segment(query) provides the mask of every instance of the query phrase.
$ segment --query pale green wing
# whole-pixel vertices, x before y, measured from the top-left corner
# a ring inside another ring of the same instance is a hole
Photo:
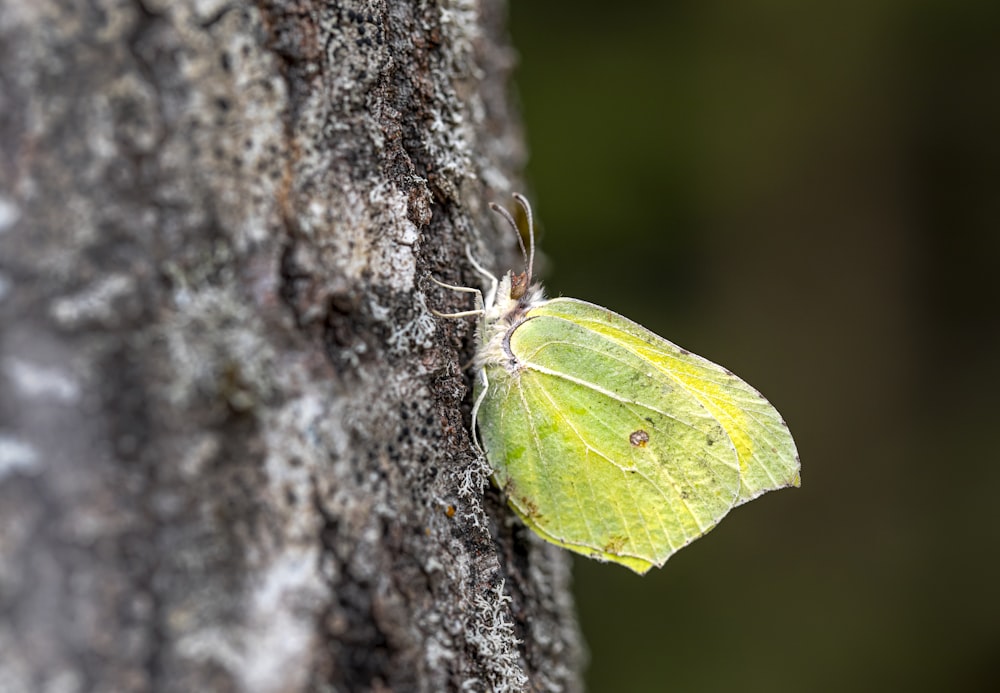
[[[548,540],[575,551],[626,565],[641,574],[712,528],[737,501],[740,487],[739,461],[729,434],[703,404],[630,347],[583,323],[596,321],[605,310],[577,301],[589,320],[572,319],[549,309],[556,301],[529,310],[528,319],[511,334],[510,349],[525,366],[514,376],[498,365],[486,367],[491,390],[479,409],[478,422],[497,483],[526,524]]]
[[[799,461],[795,445],[787,426],[775,408],[755,389],[726,369],[683,349],[629,320],[604,308],[578,300],[561,298],[544,302],[531,310],[528,314],[563,320],[591,332],[595,339],[603,339],[633,354],[649,364],[671,387],[697,400],[722,426],[738,452],[742,486],[737,504],[746,502],[768,491],[790,486],[800,486]]]

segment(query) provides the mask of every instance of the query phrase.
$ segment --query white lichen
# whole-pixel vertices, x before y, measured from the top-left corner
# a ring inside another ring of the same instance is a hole
[[[23,359],[11,357],[4,362],[4,371],[8,379],[19,392],[28,398],[53,400],[66,404],[74,404],[80,399],[81,389],[75,378],[59,368],[34,363]]]
[[[0,196],[0,234],[7,231],[21,218],[21,211],[14,201],[4,196]]]
[[[178,310],[166,318],[159,336],[165,342],[176,376],[171,384],[170,399],[176,403],[186,403],[194,398],[209,395],[221,396],[235,408],[246,411],[269,396],[273,389],[275,355],[272,346],[260,336],[267,332],[260,324],[260,317],[233,289],[199,288],[185,288],[184,277],[178,273],[175,280],[178,286],[173,297]]]
[[[500,582],[494,589],[475,595],[473,605],[475,612],[473,627],[468,640],[475,649],[485,669],[486,681],[471,678],[463,683],[463,690],[486,690],[495,693],[505,693],[525,690],[528,680],[520,664],[520,655],[516,647],[520,641],[515,637],[513,621],[509,618],[511,597],[504,592],[504,581]]]
[[[0,434],[0,480],[3,480],[6,476],[17,473],[34,473],[40,470],[38,450],[28,443],[16,438]]]
[[[327,590],[316,568],[318,561],[318,551],[315,547],[303,548],[289,547],[276,556],[250,593],[249,628],[245,629],[249,636],[244,647],[245,659],[238,671],[245,690],[265,693],[301,689],[305,686],[310,669],[310,657],[315,649],[313,640],[316,636],[315,615],[328,600]]]
[[[95,282],[80,292],[54,300],[50,307],[49,313],[55,322],[65,329],[73,329],[85,323],[94,323],[105,326],[113,326],[117,313],[116,302],[135,293],[135,279],[127,274],[111,274]]]

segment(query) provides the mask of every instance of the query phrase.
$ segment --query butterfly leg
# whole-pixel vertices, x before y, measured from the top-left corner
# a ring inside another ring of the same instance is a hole
[[[481,265],[472,254],[470,246],[466,244],[465,248],[467,257],[475,269],[490,282],[490,287],[487,292],[486,297],[486,305],[493,305],[495,299],[498,283],[498,279],[490,272]]]
[[[453,313],[441,313],[432,309],[432,313],[440,317],[457,318],[476,315],[480,317],[480,328],[481,334],[485,334],[486,325],[485,318],[486,312],[483,293],[478,289],[453,285],[442,282],[431,275],[430,279],[436,284],[444,288],[461,292],[474,294],[476,309],[469,311],[464,311]],[[471,434],[473,445],[479,453],[486,454],[478,440],[477,427],[478,412],[489,388],[489,383],[485,370],[480,370],[477,376],[482,382],[482,390],[473,405]],[[473,267],[491,283],[487,295],[489,305],[493,304],[498,285],[498,279],[478,262],[472,254],[470,247],[466,244],[466,255]]]
[[[476,304],[477,308],[474,310],[451,313],[441,313],[431,308],[431,312],[438,317],[451,318],[457,318],[471,316],[482,316],[484,312],[482,292],[478,289],[470,287],[463,287],[442,282],[431,276],[430,279],[436,284],[444,288],[465,293],[472,293],[476,295]]]
[[[486,454],[479,442],[477,434],[477,425],[478,411],[488,392],[489,388],[489,381],[484,369],[479,371],[478,376],[482,383],[482,390],[476,400],[473,407],[471,417],[472,440],[475,447],[479,452]]]
[[[471,247],[467,244],[465,247],[467,257],[473,266],[481,275],[490,280],[492,284],[496,284],[498,280],[493,274],[479,263],[471,251]]]

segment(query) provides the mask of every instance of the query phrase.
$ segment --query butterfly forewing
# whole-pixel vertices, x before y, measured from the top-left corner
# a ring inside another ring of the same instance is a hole
[[[738,453],[741,472],[741,488],[737,504],[750,500],[770,490],[799,485],[799,460],[793,439],[779,413],[757,390],[723,367],[689,352],[662,338],[643,327],[609,310],[579,300],[560,298],[542,303],[530,313],[560,317],[581,326],[632,353],[700,404],[722,425]]]

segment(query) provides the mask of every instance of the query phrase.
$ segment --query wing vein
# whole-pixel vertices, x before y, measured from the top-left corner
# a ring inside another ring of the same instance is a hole
[[[614,460],[609,456],[591,444],[565,415],[559,415],[562,419],[573,432],[584,446],[588,452],[593,452],[598,456],[604,459],[610,464],[623,473],[626,471]],[[555,401],[551,395],[545,387],[543,383],[539,382],[538,386],[547,399],[553,404],[554,408],[559,409]],[[628,522],[625,515],[621,510],[620,505],[616,504],[616,508],[622,520],[627,535],[631,535]],[[642,526],[647,536],[651,551],[656,545],[645,522],[642,522]],[[645,517],[641,505],[635,502],[636,500],[634,493],[629,484],[628,488],[633,501],[633,505],[639,510],[641,516]],[[665,495],[656,483],[640,472],[645,479],[649,482],[666,501]],[[663,530],[668,542],[673,546],[668,533],[663,525],[662,519],[657,513],[657,518]],[[593,497],[593,491],[591,487]]]
[[[664,350],[656,343],[644,342],[641,347],[630,345],[628,338],[616,339],[592,326],[599,326],[622,332],[616,325],[580,317],[576,323],[561,316],[549,314],[545,317],[585,329],[613,343],[644,362],[650,363],[657,371],[694,396],[713,418],[721,424],[720,417],[707,406],[706,401],[717,405],[717,399],[704,390],[693,386],[666,366],[662,366],[645,352],[651,352],[658,356],[677,360],[677,355]],[[762,470],[769,480],[772,487],[777,487],[781,484],[758,454],[757,450],[782,448],[778,435],[770,435],[772,431],[765,421],[754,415],[749,408],[741,406],[740,410],[756,425],[752,427],[740,426],[728,412],[725,417],[731,426],[722,426],[734,444],[733,431],[740,430],[755,443],[746,462]],[[585,348],[628,366],[633,365],[591,347],[562,340],[552,340],[543,345],[561,344],[578,349]],[[727,373],[721,367],[701,357],[697,357],[702,363],[694,362],[693,366],[704,373],[719,374]],[[773,408],[761,394],[757,393],[755,398],[740,397],[744,401]],[[552,375],[560,375],[591,387],[596,391],[604,390],[593,384],[552,371]],[[640,402],[629,402],[661,414],[666,414]],[[737,376],[733,376],[750,391],[754,390]],[[530,367],[540,370],[545,367],[529,362]],[[713,382],[717,382],[698,373],[699,379]],[[656,335],[656,339],[672,345],[673,344]],[[629,401],[623,398],[617,399],[624,402]],[[533,352],[538,353],[544,346]],[[722,387],[728,383],[721,382]]]
[[[587,388],[621,403],[640,407],[672,420],[693,430],[697,430],[695,426],[689,422],[684,421],[669,413],[651,405],[624,397],[587,380],[531,362],[523,362],[525,367],[540,373],[565,380]]]
[[[525,417],[528,423],[539,461],[544,461],[544,456],[542,452],[541,439],[538,433],[532,414],[532,410],[529,405],[519,379],[514,383],[517,388],[518,394],[524,407]],[[552,497],[552,491],[548,475],[543,473],[541,477],[545,482],[548,496]],[[561,517],[555,516],[556,523],[561,526]],[[532,523],[537,526],[537,520],[531,518]],[[554,510],[558,508],[558,503],[553,506]]]
[[[689,503],[677,489],[677,479],[664,464],[663,471],[676,493],[677,498],[699,530],[699,536],[707,531],[707,526],[694,511]],[[622,472],[628,471],[586,439],[580,432],[564,415],[563,419],[587,448],[592,450]],[[661,497],[667,507],[672,507],[672,503],[660,485],[640,469],[636,467],[636,472],[650,484]],[[672,550],[676,550],[673,543],[670,539],[672,533],[663,525],[663,518],[657,513],[657,519]],[[627,410],[642,426],[644,422],[643,416],[628,406]],[[540,381],[539,386],[545,394],[548,399],[554,403],[552,396]],[[712,457],[721,462],[726,463],[725,458],[713,453]],[[613,436],[615,432],[608,429],[607,432],[609,437]],[[712,524],[714,520],[709,519],[708,527]]]

